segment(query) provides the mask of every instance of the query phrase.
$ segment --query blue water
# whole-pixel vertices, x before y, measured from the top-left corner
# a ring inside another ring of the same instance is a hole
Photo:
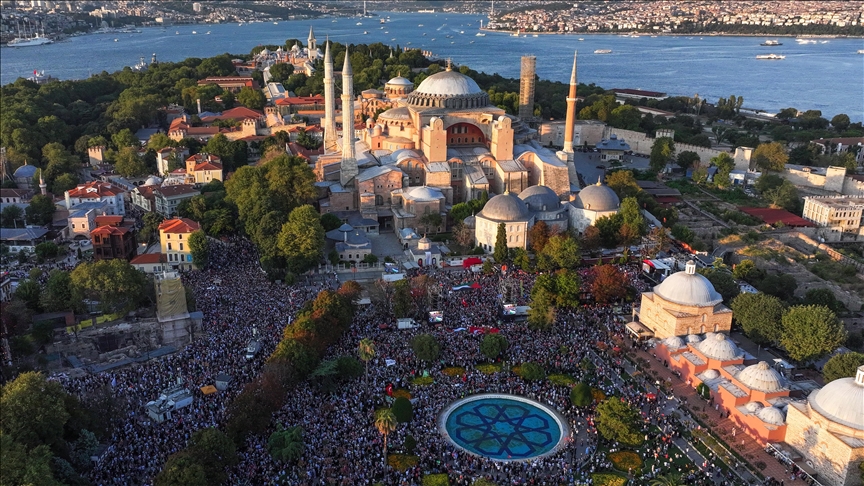
[[[473,453],[494,459],[507,460],[518,460],[532,458],[552,450],[561,439],[561,429],[553,417],[545,411],[528,403],[504,398],[484,398],[465,403],[452,410],[446,420],[445,426],[450,437],[457,445]]]
[[[545,35],[515,38],[503,33],[489,33],[484,37],[475,37],[480,20],[486,17],[478,15],[390,13],[391,21],[382,27],[376,19],[351,18],[281,21],[276,26],[271,23],[179,26],[163,28],[145,28],[141,34],[87,35],[47,46],[0,49],[0,83],[7,84],[38,69],[61,79],[79,79],[104,70],[111,72],[136,63],[142,55],[148,61],[154,51],[160,60],[177,61],[190,57],[207,57],[223,53],[247,53],[258,44],[282,44],[288,38],[306,39],[311,24],[321,44],[327,35],[341,43],[382,43],[422,48],[479,71],[518,78],[520,55],[537,55],[537,73],[541,78],[567,82],[571,71],[573,50],[579,50],[579,81],[609,88],[638,88],[688,96],[696,94],[710,102],[733,94],[744,98],[744,107],[773,111],[788,107],[822,110],[824,117],[846,112],[854,121],[864,121],[864,56],[855,53],[864,47],[863,39],[819,39],[816,44],[799,45],[794,38],[777,38],[785,45],[774,47],[759,46],[767,37],[664,36],[635,38],[610,35],[579,35]],[[785,61],[756,60],[756,54],[786,54]],[[613,49],[610,55],[593,54],[595,49]]]

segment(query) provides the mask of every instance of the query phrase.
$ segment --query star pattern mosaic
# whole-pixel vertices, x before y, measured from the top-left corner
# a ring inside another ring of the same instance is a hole
[[[555,447],[561,436],[559,425],[548,413],[529,404],[513,400],[491,399],[481,399],[457,407],[447,418],[446,427],[451,439],[458,445],[471,452],[491,458],[515,460],[531,458],[545,453]]]

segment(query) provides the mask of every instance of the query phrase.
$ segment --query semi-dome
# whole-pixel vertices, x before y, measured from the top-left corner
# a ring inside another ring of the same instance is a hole
[[[711,380],[716,379],[720,376],[718,371],[714,369],[709,369],[703,372],[703,378]]]
[[[532,211],[554,211],[559,209],[560,205],[560,200],[557,194],[549,187],[542,185],[536,185],[528,188],[520,193],[518,197],[524,201]]]
[[[531,218],[531,213],[525,202],[518,197],[509,193],[505,193],[494,197],[489,200],[481,211],[478,216],[490,220],[501,222],[507,222],[526,221]]]
[[[684,348],[685,344],[682,338],[678,336],[670,336],[664,340],[665,346],[670,349],[677,349]]]
[[[482,108],[490,105],[488,94],[481,89],[473,79],[456,71],[447,70],[432,75],[423,80],[417,88],[409,94],[407,100],[409,105],[420,108],[430,107],[458,109],[475,108]]]
[[[780,374],[769,366],[767,362],[763,361],[747,367],[736,375],[736,378],[740,383],[753,390],[769,393],[780,391],[784,389],[783,380]]]
[[[689,344],[696,344],[701,343],[702,339],[699,335],[693,334],[689,334],[686,338],[686,342]]]
[[[779,426],[784,425],[785,421],[785,416],[783,412],[779,409],[773,406],[769,406],[761,409],[756,414],[759,419],[766,423]]]
[[[409,189],[404,195],[406,198],[416,201],[436,201],[441,199],[444,197],[441,191],[436,188],[425,186],[418,186]]]
[[[378,120],[392,120],[403,121],[411,119],[409,111],[407,107],[397,107],[386,110],[378,115]]]
[[[406,78],[398,76],[387,81],[386,85],[401,86],[413,86],[412,82]]]
[[[618,209],[620,205],[620,201],[617,195],[612,189],[598,181],[596,185],[587,186],[579,192],[574,202],[575,208],[597,211],[613,211]]]
[[[722,302],[723,298],[714,288],[710,281],[702,275],[695,272],[695,263],[688,261],[685,271],[675,273],[653,288],[654,293],[667,301],[687,306],[712,307]]]
[[[764,408],[763,404],[760,402],[755,401],[751,401],[746,404],[745,407],[746,410],[751,413],[755,413],[759,411]]]
[[[722,361],[731,360],[739,356],[739,352],[737,346],[723,334],[716,334],[711,338],[704,341],[698,345],[698,348],[706,357]]]
[[[822,388],[812,393],[808,399],[810,406],[820,414],[832,421],[859,430],[864,430],[864,365],[858,367],[856,377],[843,378],[832,381]]]
[[[467,228],[472,229],[476,228],[476,216],[472,215],[467,217],[463,220],[463,225]]]

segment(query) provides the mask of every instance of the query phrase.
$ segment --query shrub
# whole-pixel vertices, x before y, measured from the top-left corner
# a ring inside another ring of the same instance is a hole
[[[613,473],[603,473],[593,473],[591,476],[593,485],[598,486],[624,486],[629,481],[623,477]]]
[[[447,474],[428,474],[423,477],[422,482],[422,486],[449,486],[450,484],[449,479]]]
[[[575,383],[575,381],[573,377],[569,375],[565,374],[552,374],[547,377],[550,383],[561,386],[569,386]]]
[[[642,466],[642,460],[636,452],[628,451],[617,451],[607,455],[607,457],[612,463],[615,468],[622,471],[627,472],[631,470],[635,472],[640,470]]]
[[[465,369],[461,367],[449,367],[442,370],[442,373],[450,377],[461,376],[465,373]]]
[[[481,364],[474,367],[479,371],[484,374],[489,375],[502,371],[502,366],[499,364],[490,363],[486,364]]]
[[[571,389],[570,398],[571,402],[574,406],[583,407],[591,404],[593,400],[592,391],[590,387],[583,383],[578,383]]]
[[[420,376],[413,379],[412,380],[412,384],[416,386],[427,386],[431,385],[434,381],[432,377],[426,376]]]
[[[410,401],[402,397],[399,397],[392,403],[391,410],[399,423],[407,423],[411,421],[413,417],[413,407]]]
[[[388,465],[399,472],[403,472],[417,465],[419,461],[418,457],[413,455],[395,454],[389,454],[387,457],[387,461]]]
[[[597,388],[591,388],[591,394],[594,401],[598,403],[606,399],[607,397],[605,393],[601,390]]]
[[[412,397],[411,393],[406,389],[400,388],[393,391],[392,396],[394,399],[399,398],[404,398],[410,400]]]
[[[522,378],[527,381],[533,381],[542,380],[545,376],[545,371],[542,366],[535,363],[530,362],[526,362],[521,365],[516,372]]]
[[[477,478],[472,484],[472,486],[498,486],[493,482],[484,478]]]
[[[416,440],[412,435],[408,434],[404,440],[403,447],[408,454],[412,454],[416,447]]]

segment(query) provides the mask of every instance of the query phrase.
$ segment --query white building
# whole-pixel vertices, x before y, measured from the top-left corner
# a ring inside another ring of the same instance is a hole
[[[583,188],[578,194],[575,199],[570,205],[569,211],[571,228],[581,234],[589,226],[594,224],[601,217],[617,214],[620,205],[620,201],[616,193],[610,188],[604,185],[598,180],[597,184]]]

